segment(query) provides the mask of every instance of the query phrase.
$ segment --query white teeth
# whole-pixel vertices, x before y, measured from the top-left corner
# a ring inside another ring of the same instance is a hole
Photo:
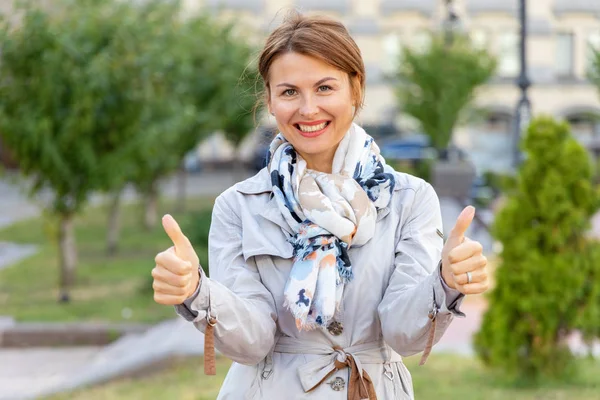
[[[304,132],[315,132],[323,129],[327,126],[328,122],[324,122],[324,123],[317,125],[310,126],[298,124],[299,128]]]

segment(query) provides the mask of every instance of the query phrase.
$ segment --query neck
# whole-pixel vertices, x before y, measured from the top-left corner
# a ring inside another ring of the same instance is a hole
[[[307,168],[316,171],[326,173],[332,173],[332,168],[333,160],[335,153],[336,149],[334,148],[326,153],[306,155],[301,155],[307,163]]]
[[[316,171],[330,174],[332,171],[332,163],[328,162],[321,162],[311,163],[307,161],[307,168]]]

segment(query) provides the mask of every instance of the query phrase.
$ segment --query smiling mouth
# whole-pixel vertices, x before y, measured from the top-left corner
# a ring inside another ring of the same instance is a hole
[[[312,125],[294,124],[295,128],[299,130],[304,133],[313,133],[318,132],[326,128],[330,123],[330,121],[327,121],[317,125]]]

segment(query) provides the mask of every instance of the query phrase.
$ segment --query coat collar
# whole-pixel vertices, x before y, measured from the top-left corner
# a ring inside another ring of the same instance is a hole
[[[266,166],[253,176],[241,182],[236,185],[236,190],[241,193],[250,195],[255,194],[268,193],[272,192],[272,187],[270,175]]]
[[[275,197],[272,194],[272,188],[271,179],[267,168],[265,167],[252,177],[238,184],[236,190],[242,194],[253,195],[268,193],[270,194],[269,199],[264,208],[258,212],[258,215],[276,224],[290,235],[295,234],[279,210]]]

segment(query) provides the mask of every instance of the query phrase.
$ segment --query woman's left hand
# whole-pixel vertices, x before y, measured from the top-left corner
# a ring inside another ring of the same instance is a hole
[[[487,259],[482,253],[482,246],[479,242],[471,240],[465,237],[465,233],[472,222],[475,214],[475,208],[471,206],[467,206],[460,214],[442,250],[442,276],[444,280],[449,287],[454,288],[464,294],[479,294],[485,292],[489,287],[489,281],[487,265]]]

